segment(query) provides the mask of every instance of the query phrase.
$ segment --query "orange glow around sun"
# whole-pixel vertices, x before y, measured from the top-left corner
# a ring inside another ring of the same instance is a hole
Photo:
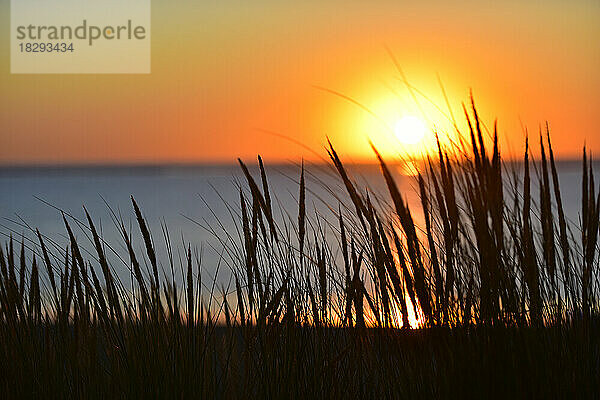
[[[384,158],[391,159],[400,159],[408,164],[406,169],[400,173],[413,176],[416,172],[413,161],[417,161],[436,151],[436,143],[435,132],[440,132],[441,141],[445,144],[454,139],[456,135],[451,120],[439,105],[440,99],[433,96],[415,100],[406,89],[403,84],[396,84],[395,87],[378,86],[376,81],[371,87],[357,89],[348,96],[351,100],[345,105],[338,107],[343,110],[337,117],[345,122],[345,129],[348,136],[352,138],[353,152],[365,159],[373,158],[369,142],[374,145]],[[388,73],[393,79],[395,75],[393,70]],[[455,101],[455,106],[460,105],[460,101]]]

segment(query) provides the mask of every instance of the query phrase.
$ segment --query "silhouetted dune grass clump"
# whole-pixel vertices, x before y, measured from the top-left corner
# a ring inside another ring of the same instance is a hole
[[[582,160],[582,199],[578,223],[566,220],[549,132],[540,137],[540,161],[532,165],[528,143],[520,168],[503,163],[494,126],[490,153],[474,104],[469,114],[465,108],[469,140],[446,148],[438,143],[437,155],[427,159],[415,180],[421,203],[418,219],[396,184],[392,171],[374,147],[389,193],[375,193],[358,186],[331,144],[327,152],[346,192],[335,193],[340,203],[329,205],[333,218],[309,212],[304,164],[300,167],[296,215],[277,208],[277,197],[270,193],[267,174],[260,156],[258,178],[239,160],[247,185],[240,188],[239,205],[229,205],[236,229],[227,231],[219,222],[205,228],[214,234],[232,272],[229,286],[202,282],[200,254],[188,243],[175,251],[164,228],[169,265],[164,268],[157,260],[158,247],[135,200],[131,198],[141,242],[133,243],[133,233],[117,215],[113,217],[122,235],[124,254],[104,240],[86,210],[86,222],[63,216],[69,244],[65,248],[36,230],[18,240],[11,238],[0,251],[0,389],[8,397],[114,397],[300,398],[308,396],[321,398],[572,397],[597,397],[600,384],[598,237],[600,214],[600,198],[585,148]],[[113,254],[130,270],[131,285],[116,278]],[[540,197],[532,195],[532,180],[536,179]]]

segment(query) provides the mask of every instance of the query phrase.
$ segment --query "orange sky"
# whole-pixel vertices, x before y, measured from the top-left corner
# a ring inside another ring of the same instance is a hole
[[[148,75],[10,75],[8,33],[0,36],[0,164],[139,162],[233,162],[237,156],[249,158],[259,153],[272,162],[316,157],[297,144],[262,131],[274,131],[321,153],[328,135],[341,153],[358,162],[371,157],[368,138],[389,155],[401,150],[380,122],[353,104],[314,86],[325,87],[350,96],[368,107],[390,126],[405,114],[416,115],[444,131],[448,120],[422,97],[415,104],[385,48],[390,48],[411,83],[447,112],[437,79],[439,73],[456,116],[462,116],[459,108],[472,87],[482,115],[490,123],[497,116],[501,134],[514,150],[521,151],[523,139],[521,122],[534,132],[548,119],[557,153],[563,157],[577,156],[584,142],[597,153],[600,149],[600,5],[597,1],[547,2],[527,6],[517,2],[417,2],[382,1],[365,4],[343,1],[321,2],[239,1],[207,2],[176,0],[154,0],[152,6],[152,73]],[[9,0],[0,1],[0,24],[9,26]]]

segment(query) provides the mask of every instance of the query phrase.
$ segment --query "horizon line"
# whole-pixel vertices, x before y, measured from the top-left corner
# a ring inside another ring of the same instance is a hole
[[[6,163],[0,162],[0,170],[49,169],[90,169],[113,168],[117,169],[126,168],[140,169],[141,168],[187,168],[210,167],[235,167],[239,165],[237,159],[233,161],[136,161],[130,162],[124,161],[72,162],[40,162]],[[329,162],[298,159],[297,161],[291,160],[284,161],[280,160],[265,163],[268,165],[275,166],[298,166],[303,162],[308,165],[316,165],[321,166],[330,164]],[[368,161],[354,161],[349,158],[344,164],[355,166],[379,166],[378,160]],[[402,164],[406,162],[420,162],[425,160],[418,159],[406,160],[395,158],[389,158],[386,163],[392,165]],[[566,157],[564,158],[557,158],[556,161],[562,163],[581,163],[581,158],[573,157]],[[506,158],[502,161],[509,163],[519,163],[524,161],[522,159]],[[258,160],[246,161],[242,160],[248,166],[258,166]],[[529,161],[538,162],[537,157]],[[595,163],[600,161],[600,160],[590,160]]]

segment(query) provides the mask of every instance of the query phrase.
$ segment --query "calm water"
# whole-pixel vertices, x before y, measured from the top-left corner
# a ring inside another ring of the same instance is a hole
[[[83,204],[87,208],[108,243],[127,260],[126,253],[109,208],[131,228],[141,255],[142,245],[130,201],[132,194],[142,209],[152,232],[155,243],[164,249],[163,224],[167,227],[175,249],[181,249],[182,238],[203,250],[203,267],[211,277],[218,261],[221,248],[218,239],[197,224],[206,224],[218,228],[217,218],[224,229],[237,236],[227,203],[239,207],[239,182],[244,183],[244,178],[237,166],[161,166],[155,167],[22,168],[0,168],[0,233],[4,238],[11,234],[16,237],[34,238],[28,226],[37,228],[63,248],[67,242],[60,212],[56,207],[84,222]],[[307,207],[327,219],[335,218],[325,203],[337,207],[338,202],[329,191],[345,193],[339,182],[326,166],[308,167],[307,180]],[[297,213],[297,201],[299,167],[294,165],[279,165],[268,169],[270,190],[276,197],[283,215],[287,211],[293,219]],[[564,203],[568,217],[577,221],[580,202],[580,165],[572,163],[558,163]],[[359,182],[366,183],[375,191],[386,194],[385,185],[377,166],[354,167],[353,173]],[[420,208],[414,188],[414,178],[397,175],[398,184],[414,210]],[[83,230],[77,228],[76,235],[86,243],[85,250],[94,251]],[[227,280],[227,260],[223,260],[221,280]],[[167,260],[164,250],[159,258],[166,270]],[[116,266],[127,276],[125,267],[115,259]]]

